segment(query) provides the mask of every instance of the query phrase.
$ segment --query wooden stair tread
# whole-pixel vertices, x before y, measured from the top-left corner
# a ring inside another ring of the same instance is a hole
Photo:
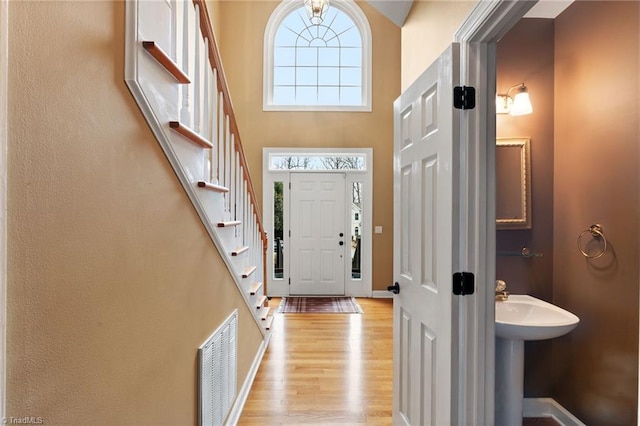
[[[263,285],[263,282],[254,282],[251,287],[250,290],[250,295],[256,295],[257,293]]]
[[[210,182],[200,181],[197,183],[198,187],[206,189],[212,191],[216,192],[225,193],[229,192],[229,188],[215,184],[214,184]]]
[[[191,83],[189,78],[169,56],[153,41],[143,41],[142,44],[144,49],[167,71],[181,84],[187,84]]]
[[[267,320],[268,314],[271,308],[266,306],[262,312],[261,319],[263,321]]]
[[[237,248],[233,251],[231,253],[232,256],[237,256],[249,250],[249,247],[247,246],[242,246],[244,247],[239,247]]]
[[[201,136],[193,130],[178,121],[170,121],[169,124],[171,129],[172,129],[186,138],[199,145],[205,148],[213,149],[213,143]]]
[[[255,267],[257,266],[249,266],[251,267],[246,267],[245,269],[242,273],[242,278],[247,278],[255,272],[257,268]]]
[[[230,227],[237,226],[241,224],[241,221],[229,221],[225,222],[219,222],[217,223],[217,227]]]
[[[269,316],[269,317],[265,319],[265,324],[264,326],[265,330],[271,330],[271,328],[273,321],[274,317],[273,316]]]
[[[258,298],[258,302],[256,304],[256,309],[260,310],[260,309],[264,307],[264,303],[266,302],[267,298],[267,296],[263,295]]]

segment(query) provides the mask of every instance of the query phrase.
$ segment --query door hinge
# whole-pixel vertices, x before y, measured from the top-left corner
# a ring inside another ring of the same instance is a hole
[[[289,189],[291,189],[291,183],[290,181],[288,185]]]
[[[454,107],[457,109],[464,109],[462,110],[474,109],[476,105],[476,95],[474,87],[466,86],[455,86],[454,89]]]
[[[291,285],[291,280],[290,277],[288,280],[288,284]]]
[[[469,295],[474,294],[475,286],[475,278],[473,273],[467,272],[458,272],[453,274],[453,295]]]
[[[288,232],[288,236],[291,237],[291,232],[290,229]]]

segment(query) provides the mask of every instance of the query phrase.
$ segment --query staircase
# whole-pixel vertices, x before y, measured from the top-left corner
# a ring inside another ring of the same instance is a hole
[[[128,86],[213,241],[216,245],[263,334],[270,330],[272,319],[270,315],[264,288],[267,240],[248,169],[230,97],[205,2],[201,0],[131,0],[127,2],[126,25],[125,79]]]

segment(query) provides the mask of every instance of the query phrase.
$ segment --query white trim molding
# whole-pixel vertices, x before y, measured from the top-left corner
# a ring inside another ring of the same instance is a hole
[[[354,112],[372,112],[372,46],[373,42],[371,28],[366,16],[354,0],[332,0],[330,7],[338,9],[347,14],[353,21],[361,35],[362,41],[362,105],[349,106],[327,105],[300,106],[296,105],[273,105],[273,73],[274,63],[273,46],[276,34],[281,22],[292,12],[303,5],[299,0],[283,0],[275,9],[271,15],[265,27],[263,50],[263,111],[331,111]]]
[[[8,53],[8,40],[9,36],[8,29],[8,0],[0,0],[0,419],[6,419],[6,343],[7,323],[6,319],[7,297],[7,187],[8,169],[7,158],[8,136],[8,64],[9,60]]]
[[[461,212],[463,228],[458,230],[465,247],[460,254],[460,266],[462,270],[474,273],[478,287],[475,295],[464,297],[459,302],[459,345],[467,349],[460,353],[459,395],[458,424],[494,424],[495,396],[495,360],[494,287],[486,283],[495,283],[495,134],[495,93],[496,43],[534,5],[535,1],[498,0],[494,1],[478,1],[454,36],[454,41],[460,42],[460,84],[477,88],[476,108],[461,112],[461,163],[467,172],[465,181],[461,182],[460,205],[466,206]]]
[[[523,403],[523,417],[551,417],[562,426],[587,426],[552,398],[524,398]]]
[[[271,333],[267,333],[261,343],[243,384],[229,413],[226,420],[225,425],[237,425],[242,413],[245,404],[260,366],[264,355],[270,342]]]
[[[374,290],[372,293],[372,298],[380,298],[378,299],[387,298],[393,298],[393,294],[391,292],[382,290]]]

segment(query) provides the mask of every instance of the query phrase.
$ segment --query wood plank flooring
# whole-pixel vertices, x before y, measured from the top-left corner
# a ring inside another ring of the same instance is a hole
[[[392,325],[393,307],[391,299],[357,299],[365,313],[361,314],[277,314],[272,325],[273,332],[270,345],[264,357],[240,419],[239,425],[273,425],[299,423],[324,424],[355,424],[390,425],[392,404]],[[273,298],[269,304],[275,310],[281,300]]]

